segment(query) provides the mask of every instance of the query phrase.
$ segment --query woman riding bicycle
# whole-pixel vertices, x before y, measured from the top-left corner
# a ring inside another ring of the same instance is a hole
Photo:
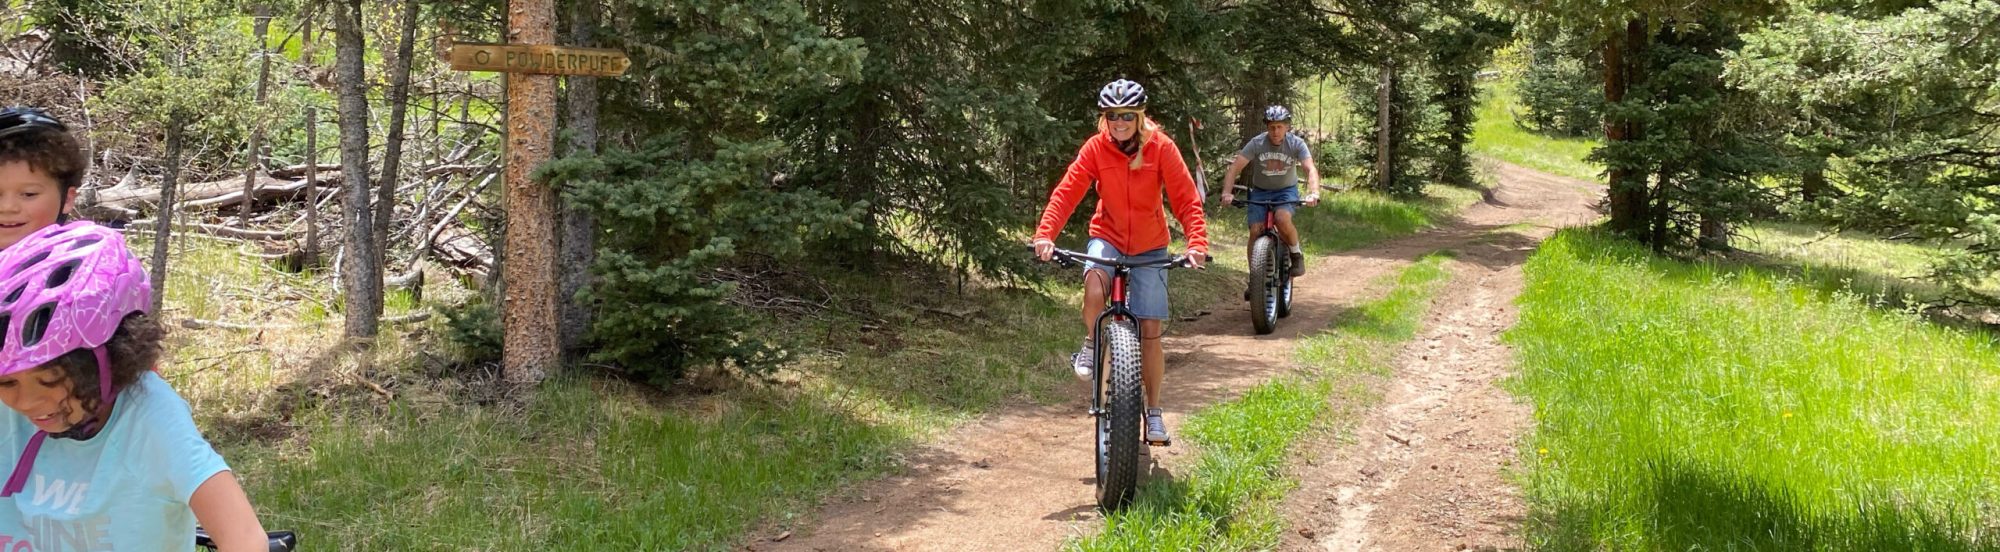
[[[1187,237],[1189,265],[1197,268],[1206,261],[1208,244],[1202,198],[1175,143],[1145,113],[1147,95],[1139,83],[1121,79],[1103,86],[1098,97],[1098,132],[1084,142],[1078,154],[1052,192],[1034,236],[1035,255],[1042,261],[1050,260],[1054,251],[1053,240],[1094,182],[1099,200],[1090,223],[1088,255],[1139,262],[1167,260],[1170,234],[1160,203],[1163,194]],[[1139,322],[1146,415],[1146,442],[1170,443],[1162,416],[1160,389],[1164,379],[1163,322],[1168,315],[1167,277],[1164,268],[1132,269],[1128,305]],[[1096,316],[1105,308],[1110,274],[1104,267],[1086,264],[1082,315],[1086,338],[1079,352],[1072,356],[1073,369],[1082,380],[1093,374],[1097,361],[1089,336],[1095,335]]]

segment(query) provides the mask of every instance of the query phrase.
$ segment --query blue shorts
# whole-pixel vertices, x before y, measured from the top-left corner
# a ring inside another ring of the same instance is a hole
[[[1269,202],[1288,201],[1296,201],[1300,198],[1297,186],[1292,186],[1278,190],[1267,190],[1251,188],[1247,197],[1248,201],[1265,201]],[[1264,223],[1267,211],[1274,208],[1262,205],[1248,204],[1247,209],[1247,225],[1252,226]],[[1297,205],[1288,205],[1275,208],[1287,213],[1294,213]]]
[[[1129,285],[1126,295],[1127,307],[1137,319],[1164,320],[1169,317],[1166,268],[1136,268],[1129,271]],[[1117,259],[1135,263],[1165,261],[1171,259],[1167,249],[1163,247],[1135,255],[1126,256],[1104,239],[1093,238],[1088,241],[1086,253],[1090,256]],[[1085,262],[1085,275],[1092,269],[1105,273],[1105,284],[1110,285],[1110,269],[1094,263]]]

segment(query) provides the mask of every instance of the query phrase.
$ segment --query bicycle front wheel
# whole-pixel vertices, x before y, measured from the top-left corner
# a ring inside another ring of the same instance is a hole
[[[1099,476],[1097,480],[1098,505],[1108,511],[1118,510],[1128,504],[1136,494],[1139,467],[1138,460],[1144,403],[1142,395],[1140,345],[1135,329],[1130,322],[1111,322],[1104,327],[1105,349],[1108,354],[1105,364],[1105,411],[1097,417]]]
[[[1280,277],[1277,255],[1276,238],[1266,234],[1252,243],[1248,268],[1251,316],[1255,333],[1259,335],[1273,333],[1278,316],[1280,300]]]

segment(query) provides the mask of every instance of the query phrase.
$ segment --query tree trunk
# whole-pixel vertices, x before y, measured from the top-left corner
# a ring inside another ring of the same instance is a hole
[[[1460,186],[1471,186],[1474,179],[1471,172],[1471,164],[1464,150],[1474,124],[1473,106],[1476,101],[1476,90],[1473,81],[1477,68],[1465,67],[1443,77],[1446,81],[1446,113],[1448,118],[1444,157],[1439,164],[1442,168],[1441,181]]]
[[[1704,249],[1715,251],[1727,251],[1731,249],[1728,224],[1721,219],[1710,215],[1702,215],[1701,220],[1699,245]]]
[[[297,266],[320,266],[320,199],[318,192],[306,195],[306,257],[299,261]],[[306,106],[306,182],[320,182],[320,109],[315,106]],[[308,28],[313,25],[308,22]]]
[[[590,305],[578,299],[578,294],[590,281],[590,267],[594,261],[594,221],[588,212],[567,201],[563,201],[561,234],[559,238],[560,274],[558,302],[561,314],[560,326],[560,346],[566,357],[574,358],[580,351],[583,340],[592,321],[592,310]],[[598,142],[598,107],[597,84],[595,78],[574,76],[567,79],[568,89],[569,126],[572,132],[570,146],[572,154],[596,153]],[[578,46],[594,46],[600,8],[595,0],[578,0],[572,4],[572,34],[570,42]]]
[[[1671,215],[1668,193],[1672,181],[1667,169],[1662,168],[1654,175],[1655,181],[1648,187],[1649,193],[1645,195],[1651,219],[1649,225],[1650,233],[1641,237],[1643,242],[1650,244],[1656,253],[1666,253],[1669,243]],[[1641,176],[1642,183],[1646,180]]]
[[[1608,164],[1608,187],[1610,214],[1610,228],[1616,232],[1636,238],[1644,238],[1649,221],[1647,198],[1647,172],[1613,162]],[[1643,19],[1631,19],[1623,36],[1607,39],[1604,50],[1605,97],[1608,104],[1623,102],[1634,81],[1642,77],[1643,53],[1649,32]],[[1644,130],[1636,123],[1614,115],[1607,109],[1605,124],[1607,143],[1642,140]]]
[[[159,225],[155,232],[151,264],[150,281],[152,292],[151,312],[160,314],[167,288],[168,252],[175,211],[175,192],[180,174],[183,145],[183,125],[168,125],[165,148],[166,176],[161,185],[161,209],[158,217],[163,223]]]
[[[345,336],[349,338],[372,338],[377,334],[382,290],[381,271],[373,245],[368,162],[369,109],[364,69],[365,44],[361,24],[363,0],[336,1],[333,12],[336,28],[336,61],[342,170],[346,188],[343,220],[346,226],[344,260],[341,272],[345,304]]]
[[[1804,172],[1802,178],[1801,198],[1808,204],[1826,196],[1830,186],[1825,174],[1824,160],[1821,164]]]
[[[1394,158],[1393,130],[1392,126],[1394,122],[1392,96],[1395,83],[1395,70],[1393,61],[1388,61],[1382,66],[1377,91],[1377,136],[1375,168],[1377,178],[1376,187],[1385,192],[1392,190]]]
[[[321,239],[319,225],[320,215],[316,199],[306,201],[306,215],[307,237],[303,250],[302,267],[315,267],[319,265]],[[307,181],[317,183],[319,162],[317,143],[317,130],[318,118],[317,106],[310,105],[305,108],[306,144],[305,160]],[[301,47],[301,58],[310,69],[313,65],[314,43],[314,15],[316,3],[308,2],[302,21],[303,35]]]
[[[251,224],[253,203],[252,194],[261,166],[264,132],[263,119],[253,121],[246,157],[247,161],[244,176],[244,195],[239,214],[241,225],[247,227]],[[254,33],[258,45],[259,71],[255,100],[260,108],[266,107],[270,77],[271,56],[267,44],[268,31],[272,16],[271,6],[261,3],[255,8]]]
[[[1261,79],[1247,78],[1238,82],[1235,93],[1242,107],[1237,112],[1237,124],[1239,128],[1239,135],[1245,140],[1267,131],[1263,120],[1263,113],[1266,107],[1271,104],[1267,86],[1263,85]]]
[[[394,223],[395,190],[400,180],[400,162],[403,156],[410,84],[410,77],[416,28],[421,4],[416,0],[403,0],[404,4],[401,32],[394,62],[391,68],[391,86],[387,100],[391,111],[387,130],[385,155],[374,205],[372,236],[375,247],[373,265],[379,280],[381,271],[386,265],[389,229]],[[378,317],[383,307],[380,301],[374,305]]]
[[[502,362],[503,378],[519,387],[533,386],[554,368],[560,356],[560,339],[557,328],[555,260],[557,245],[555,194],[543,183],[534,181],[529,175],[552,156],[554,143],[555,91],[553,75],[507,74],[507,121],[505,187],[506,222],[503,307],[504,339]],[[510,0],[508,28],[509,43],[543,45],[555,43],[553,0]]]

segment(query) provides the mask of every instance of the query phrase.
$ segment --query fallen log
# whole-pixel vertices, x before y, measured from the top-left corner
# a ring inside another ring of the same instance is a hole
[[[498,165],[488,164],[479,165],[469,164],[449,164],[435,166],[424,169],[421,173],[426,177],[434,177],[449,175],[469,176],[493,172],[499,169]]]
[[[177,231],[186,231],[197,232],[210,235],[245,240],[286,240],[297,239],[297,235],[289,232],[257,230],[196,223],[176,223],[174,226]],[[127,228],[136,230],[153,229],[157,223],[156,219],[134,220],[127,224]]]
[[[469,232],[460,230],[456,232],[449,232],[430,246],[437,254],[437,258],[451,265],[463,268],[484,270],[491,267],[493,262],[492,251],[480,240]]]
[[[302,178],[306,175],[309,165],[305,164],[298,164],[269,171],[269,175],[274,178],[290,180],[294,180]],[[322,173],[339,171],[342,168],[337,164],[319,164],[318,171]]]
[[[249,324],[228,322],[226,321],[185,318],[178,321],[181,327],[193,330],[222,329],[244,331],[288,330],[320,325],[325,323],[311,324]],[[382,317],[378,320],[385,325],[406,324],[428,320],[434,315],[432,311],[422,310],[399,315]]]
[[[405,289],[410,291],[413,301],[422,302],[423,288],[425,281],[425,275],[422,262],[417,262],[408,273],[400,275],[390,275],[384,279],[385,289]]]
[[[211,206],[219,204],[224,205],[240,201],[242,190],[241,177],[223,180],[184,184],[177,194],[184,205],[194,203]],[[110,207],[142,212],[152,212],[159,201],[161,190],[157,187],[122,186],[97,191],[95,207]],[[304,187],[303,180],[286,180],[265,175],[258,178],[254,193],[261,197],[270,194],[282,194],[281,189],[289,189],[289,193],[297,194]],[[323,172],[318,175],[321,188],[337,188],[341,179],[337,172]],[[226,201],[209,202],[226,197],[234,197]]]
[[[252,201],[256,204],[271,204],[284,201],[296,200],[305,196],[309,184],[302,180],[290,181],[272,179],[259,181],[258,186],[253,190]],[[182,203],[181,210],[204,210],[219,207],[239,205],[244,194],[240,189],[216,197]],[[337,187],[322,185],[313,187],[315,193],[324,195],[337,192]]]
[[[86,205],[79,201],[75,208],[77,214],[86,219],[97,221],[128,221],[138,217],[140,213],[136,210],[113,206],[93,205]]]

